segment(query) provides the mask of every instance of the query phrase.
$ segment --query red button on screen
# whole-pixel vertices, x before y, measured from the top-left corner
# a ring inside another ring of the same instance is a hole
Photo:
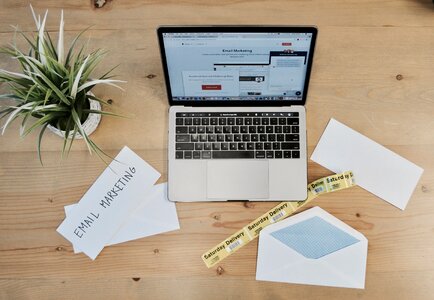
[[[202,90],[220,90],[222,89],[221,85],[202,85]]]
[[[282,42],[282,46],[290,46],[293,44],[290,42]]]

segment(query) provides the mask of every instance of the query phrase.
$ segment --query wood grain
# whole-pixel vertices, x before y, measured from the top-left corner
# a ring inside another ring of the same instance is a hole
[[[128,114],[132,119],[105,118],[92,137],[104,150],[115,155],[124,144],[129,146],[163,174],[161,183],[167,179],[167,102],[156,38],[155,29],[160,24],[315,24],[320,28],[307,106],[308,152],[312,152],[329,119],[334,117],[423,167],[425,171],[405,212],[397,209],[358,187],[323,196],[313,202],[366,235],[369,241],[366,290],[359,290],[260,282],[255,281],[256,254],[257,240],[219,264],[220,269],[205,267],[199,255],[277,203],[177,203],[181,230],[106,248],[94,263],[83,255],[73,255],[72,248],[55,230],[64,217],[63,206],[78,201],[105,167],[97,158],[89,156],[82,142],[76,143],[68,159],[60,162],[61,141],[55,135],[47,134],[43,142],[44,168],[39,165],[35,150],[36,135],[21,140],[18,135],[18,124],[14,124],[0,139],[0,299],[7,299],[144,299],[360,299],[432,299],[434,275],[434,150],[434,9],[431,1],[358,1],[354,0],[308,1],[213,1],[185,0],[109,1],[100,9],[87,0],[67,1],[42,0],[32,4],[38,10],[49,9],[48,29],[56,34],[59,9],[65,9],[67,41],[87,26],[94,25],[84,36],[90,41],[89,47],[109,49],[103,68],[121,64],[116,73],[127,82],[124,93],[110,88],[97,88],[96,93],[105,99],[113,99],[113,104],[108,109]],[[0,0],[0,45],[12,40],[13,32],[9,24],[19,24],[24,31],[33,31],[33,24],[27,1]],[[309,160],[309,181],[331,173]],[[13,69],[17,67],[12,61],[0,55],[0,68]]]

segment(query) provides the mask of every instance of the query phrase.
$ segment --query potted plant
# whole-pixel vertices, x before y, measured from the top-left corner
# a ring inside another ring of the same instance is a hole
[[[84,45],[76,52],[77,42],[84,31],[75,37],[66,53],[64,49],[64,31],[63,10],[61,14],[57,46],[55,46],[51,37],[45,27],[48,11],[46,11],[44,17],[36,16],[32,6],[31,8],[37,31],[34,37],[29,37],[17,28],[16,32],[24,38],[30,47],[29,51],[23,52],[16,46],[15,42],[9,46],[0,48],[0,52],[12,57],[19,63],[21,72],[13,72],[0,69],[0,84],[5,83],[9,86],[10,93],[0,95],[0,101],[7,104],[0,106],[0,119],[4,120],[2,135],[10,123],[18,118],[22,118],[20,130],[20,135],[24,137],[36,129],[40,129],[37,145],[38,156],[41,163],[41,140],[47,128],[63,138],[62,157],[69,152],[74,139],[83,139],[91,153],[96,153],[102,160],[104,152],[88,137],[99,124],[102,115],[117,115],[110,112],[102,111],[101,104],[109,104],[94,95],[91,91],[96,85],[105,84],[121,88],[115,84],[123,81],[112,79],[111,72],[114,68],[97,78],[92,78],[93,72],[102,59],[106,52],[100,49],[85,55]]]

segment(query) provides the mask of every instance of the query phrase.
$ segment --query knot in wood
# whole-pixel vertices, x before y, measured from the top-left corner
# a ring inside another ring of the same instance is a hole
[[[224,273],[224,269],[220,266],[216,269],[217,276],[218,274],[219,276],[223,274]]]

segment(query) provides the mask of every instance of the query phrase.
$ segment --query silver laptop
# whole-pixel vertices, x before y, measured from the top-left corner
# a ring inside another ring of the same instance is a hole
[[[182,201],[186,202],[243,200],[258,201],[297,201],[307,199],[306,113],[305,105],[317,31],[315,27],[210,26],[206,27],[174,27],[164,26],[157,29],[170,107],[169,114],[168,158],[168,196],[171,201]]]

